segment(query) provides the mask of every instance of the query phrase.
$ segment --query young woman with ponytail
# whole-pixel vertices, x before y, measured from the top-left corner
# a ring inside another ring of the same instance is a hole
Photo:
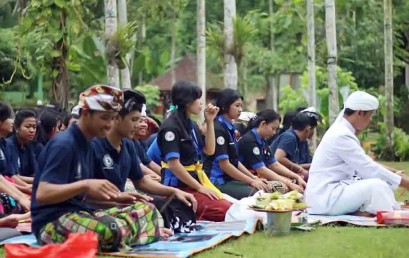
[[[204,111],[207,125],[204,138],[197,125],[191,119],[191,115],[197,115],[202,111],[201,90],[194,82],[186,81],[179,81],[174,84],[171,91],[171,97],[172,105],[170,111],[169,117],[163,122],[157,137],[158,145],[161,151],[162,167],[162,183],[168,186],[172,186],[193,194],[197,201],[198,205],[196,212],[196,218],[214,221],[223,221],[227,211],[230,207],[231,203],[224,199],[222,194],[211,182],[202,168],[202,159],[204,154],[209,155],[213,155],[215,148],[214,121],[219,109],[211,104],[207,105]]]

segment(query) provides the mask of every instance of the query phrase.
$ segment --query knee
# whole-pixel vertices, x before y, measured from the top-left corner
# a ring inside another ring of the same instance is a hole
[[[122,238],[121,230],[119,226],[113,217],[109,216],[103,216],[99,222],[105,225],[105,227],[100,231],[98,231],[94,232],[98,234],[98,238],[99,246],[102,251],[117,251],[121,244]]]

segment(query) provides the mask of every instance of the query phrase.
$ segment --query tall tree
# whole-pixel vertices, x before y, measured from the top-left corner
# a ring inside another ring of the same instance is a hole
[[[237,65],[233,52],[234,52],[234,33],[233,24],[236,14],[236,0],[224,0],[224,33],[225,37],[224,46],[225,49],[224,54],[224,60],[225,68],[224,77],[225,87],[235,89],[237,89],[238,80],[238,76]]]
[[[202,91],[202,101],[205,106],[206,103],[206,41],[205,28],[206,30],[205,24],[206,20],[205,19],[205,0],[197,0],[197,70],[197,84],[201,87]],[[204,115],[205,114],[201,113],[199,119],[200,123],[204,121]]]
[[[386,108],[385,117],[384,117],[386,128],[386,135],[387,139],[385,149],[385,155],[390,159],[394,157],[393,147],[394,145],[394,137],[393,133],[394,129],[393,96],[394,89],[393,88],[393,41],[392,18],[392,0],[384,0],[384,36],[385,70],[385,86]]]
[[[130,53],[126,53],[125,63],[125,67],[121,70],[121,88],[126,89],[130,89],[131,87],[131,80],[129,67],[130,59]],[[126,0],[118,0],[118,21],[120,26],[124,26],[126,25],[128,21],[127,16],[127,4]]]
[[[268,76],[267,74],[266,87],[266,107],[271,108],[269,107],[273,107],[273,109],[278,111],[278,97],[279,79],[280,75],[269,74]],[[274,14],[274,0],[269,0],[269,21],[270,43],[270,50],[273,54],[274,56],[275,48],[274,25],[274,22],[272,18]]]
[[[325,12],[326,36],[328,52],[327,60],[328,74],[329,98],[329,120],[332,124],[336,119],[339,109],[338,89],[337,84],[337,51],[336,28],[335,1],[336,0],[325,0]]]
[[[307,27],[308,49],[308,64],[309,98],[309,105],[317,108],[317,104],[316,95],[317,95],[316,88],[316,78],[315,55],[315,33],[314,10],[314,0],[307,0]],[[313,149],[315,149],[317,145],[316,133],[314,133],[312,141]]]
[[[104,0],[105,6],[105,33],[108,41],[113,38],[115,33],[117,30],[117,4],[116,0]],[[118,66],[114,57],[115,56],[110,56],[112,57],[108,57],[107,78],[109,86],[110,85],[118,87],[120,86],[119,75],[119,71]],[[108,42],[108,48],[112,47]]]

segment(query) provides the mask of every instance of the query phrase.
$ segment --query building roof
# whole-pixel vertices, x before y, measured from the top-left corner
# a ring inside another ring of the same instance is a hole
[[[196,71],[196,61],[195,57],[191,54],[187,54],[178,62],[174,68],[175,72],[175,81],[185,80],[197,82]],[[149,84],[156,85],[160,88],[161,91],[170,91],[172,86],[171,83],[171,70],[168,70],[166,73],[152,80]],[[209,89],[220,89],[224,88],[224,84],[222,78],[207,71],[206,76],[206,87],[209,91]]]

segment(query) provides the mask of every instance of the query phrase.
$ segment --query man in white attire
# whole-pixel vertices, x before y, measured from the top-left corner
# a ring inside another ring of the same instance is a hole
[[[393,192],[399,185],[409,190],[409,181],[407,176],[395,174],[374,161],[366,155],[356,135],[368,126],[373,113],[379,106],[378,100],[373,96],[362,91],[356,91],[350,95],[345,103],[344,108],[333,125],[326,132],[314,155],[309,173],[309,178],[305,193],[306,202],[309,207],[307,211],[311,214],[342,215],[359,211],[374,214],[378,211],[389,211],[400,208],[395,199]]]

